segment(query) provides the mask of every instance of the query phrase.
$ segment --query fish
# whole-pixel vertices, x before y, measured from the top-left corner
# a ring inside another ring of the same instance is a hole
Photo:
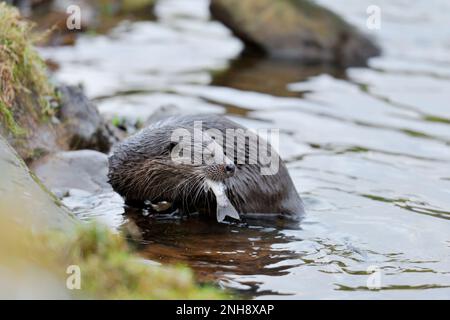
[[[231,203],[226,194],[226,187],[224,183],[220,181],[216,181],[208,179],[206,179],[206,184],[216,197],[216,201],[217,205],[216,213],[217,221],[220,223],[224,222],[224,221],[227,216],[237,220],[241,220],[238,212]]]

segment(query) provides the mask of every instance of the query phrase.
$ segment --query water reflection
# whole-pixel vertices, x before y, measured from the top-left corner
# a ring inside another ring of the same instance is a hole
[[[184,263],[193,267],[203,281],[215,280],[228,274],[239,275],[249,275],[262,274],[274,276],[286,274],[292,265],[282,262],[291,259],[297,260],[297,264],[301,264],[300,256],[295,251],[281,248],[291,241],[291,237],[284,237],[279,230],[283,228],[280,222],[277,228],[260,224],[256,224],[250,219],[248,225],[233,225],[217,224],[211,219],[195,216],[183,220],[145,216],[138,210],[129,208],[126,213],[127,218],[139,229],[139,243],[144,244],[140,251],[146,258],[163,263]],[[297,226],[289,225],[290,229]],[[277,245],[280,249],[275,249]]]
[[[324,74],[329,74],[337,78],[345,77],[345,70],[330,66],[320,65],[304,66],[306,65],[294,64],[285,60],[268,59],[250,54],[243,53],[239,58],[234,60],[226,72],[220,72],[216,74],[212,81],[212,85],[228,87],[240,90],[256,92],[269,93],[276,96],[297,97],[301,97],[302,93],[290,91],[286,84],[305,80],[313,76]]]

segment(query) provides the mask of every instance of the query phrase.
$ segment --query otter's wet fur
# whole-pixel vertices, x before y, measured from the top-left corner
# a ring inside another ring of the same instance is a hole
[[[194,127],[194,122],[201,121],[203,130],[214,129],[219,130],[225,138],[227,129],[243,129],[249,136],[258,137],[253,133],[249,133],[246,128],[222,116],[210,115],[197,115],[195,116],[180,116],[170,117],[153,124],[125,140],[115,148],[109,160],[109,181],[115,191],[124,197],[127,204],[134,206],[141,206],[146,200],[156,203],[160,201],[172,202],[175,207],[185,213],[198,212],[216,216],[216,204],[214,194],[207,188],[205,181],[218,168],[203,164],[198,166],[171,161],[171,151],[175,144],[171,140],[172,131],[182,128],[192,131]],[[232,143],[236,145],[236,141],[227,141],[224,137],[223,152],[235,165],[235,173],[230,177],[222,177],[223,182],[226,186],[226,194],[231,203],[240,214],[276,214],[283,217],[297,219],[301,217],[304,212],[303,204],[284,164],[272,147],[268,145],[269,152],[273,152],[278,159],[279,167],[278,172],[272,175],[262,175],[259,157],[256,164],[239,164],[237,160],[237,153],[226,155],[226,143]],[[248,157],[250,145],[246,140],[245,147],[245,152]]]

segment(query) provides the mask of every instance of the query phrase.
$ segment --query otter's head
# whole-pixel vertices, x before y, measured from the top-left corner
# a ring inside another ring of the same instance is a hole
[[[215,137],[202,131],[198,132],[189,128],[169,128],[165,126],[144,131],[131,138],[116,150],[110,160],[110,181],[116,191],[128,200],[144,202],[149,200],[152,204],[165,203],[171,203],[190,211],[208,207],[212,209],[214,200],[208,190],[207,180],[221,182],[233,177],[235,170],[235,164],[225,154],[222,146]]]
[[[201,176],[205,179],[216,181],[222,181],[233,176],[236,168],[234,162],[226,156],[222,146],[215,138],[222,134],[213,131],[214,135],[211,135],[207,132],[199,131],[201,132],[187,130],[183,128],[174,130],[171,135],[170,154],[170,162],[183,166],[185,170]]]

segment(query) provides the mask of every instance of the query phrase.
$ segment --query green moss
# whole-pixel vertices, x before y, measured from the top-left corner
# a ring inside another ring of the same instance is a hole
[[[2,117],[2,121],[6,126],[7,130],[11,132],[13,135],[17,136],[22,135],[25,133],[23,129],[17,124],[12,113],[11,109],[6,106],[4,102],[0,100],[0,114]]]
[[[20,209],[25,207],[13,200],[0,202],[0,264],[2,268],[2,275],[6,275],[18,286],[11,291],[33,291],[34,298],[38,298],[109,299],[227,299],[232,297],[225,291],[212,286],[199,285],[195,280],[192,272],[188,267],[167,265],[161,266],[151,265],[131,251],[123,237],[112,232],[107,228],[94,223],[75,224],[63,231],[43,230],[44,226],[37,228],[35,223],[29,219],[25,221],[19,221],[24,217]],[[69,266],[77,266],[80,288],[72,290],[66,286],[73,274],[67,271]],[[42,284],[39,277],[43,275],[52,281],[46,282],[46,286],[35,287],[36,283]],[[17,294],[6,291],[0,285],[0,293],[4,297]],[[13,210],[15,218],[11,218],[11,210]]]
[[[0,73],[1,77],[0,86],[0,109],[2,124],[14,135],[25,131],[20,126],[20,116],[32,116],[37,122],[53,114],[51,103],[55,98],[54,88],[49,81],[47,76],[45,63],[39,56],[33,44],[38,40],[32,32],[33,26],[31,23],[21,18],[17,10],[3,2],[0,5]]]
[[[156,1],[154,0],[123,0],[122,3],[121,7],[121,11],[125,13],[130,12],[137,12],[145,9],[150,8],[154,5]]]
[[[337,15],[312,1],[306,0],[250,0],[246,1],[236,0],[217,0],[214,2],[221,5],[231,13],[237,25],[247,34],[253,36],[255,41],[259,41],[264,42],[267,35],[278,35],[281,37],[291,34],[295,34],[302,30],[309,33],[310,37],[319,43],[326,44],[330,41],[334,41],[338,33],[348,29],[348,25]],[[260,31],[265,29],[265,33]]]
[[[349,28],[349,25],[338,15],[332,11],[320,5],[313,1],[309,0],[283,0],[291,3],[301,11],[306,16],[310,17],[314,19],[319,19],[323,18],[331,20],[332,23],[342,28]]]
[[[59,207],[63,207],[64,206],[60,199],[52,192],[48,189],[36,175],[33,171],[29,170],[29,173],[31,177],[34,181],[41,189],[44,193],[45,192],[54,203],[56,205]],[[24,162],[23,165],[26,169],[26,165]]]
[[[126,19],[136,20],[143,19],[147,20],[154,17],[152,10],[156,0],[101,0],[94,3],[100,15],[99,14],[100,23],[96,26],[88,26],[86,31],[90,32],[93,31],[97,33],[105,33],[122,21]]]
[[[124,124],[124,119],[120,117],[116,116],[114,116],[111,121],[112,125],[118,128]]]
[[[55,241],[55,237],[51,237],[52,243],[63,243],[56,247],[57,257],[65,257],[59,261],[65,265],[79,265],[81,273],[81,289],[76,296],[81,298],[90,297],[105,299],[216,299],[228,297],[225,292],[210,286],[200,286],[195,282],[193,274],[190,269],[182,266],[155,266],[146,264],[131,251],[122,237],[113,233],[105,227],[94,224],[87,224],[79,227],[76,233],[68,239],[59,235],[59,240]]]

